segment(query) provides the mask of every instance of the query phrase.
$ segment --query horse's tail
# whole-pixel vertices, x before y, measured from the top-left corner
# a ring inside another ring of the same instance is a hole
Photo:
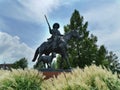
[[[39,53],[39,47],[38,47],[35,52],[34,57],[32,61],[34,62],[36,59]]]

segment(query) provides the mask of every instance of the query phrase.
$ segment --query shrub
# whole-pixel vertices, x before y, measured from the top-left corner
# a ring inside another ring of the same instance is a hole
[[[70,73],[64,73],[60,74],[57,78],[52,78],[43,82],[42,85],[42,90],[120,90],[120,78],[119,80],[116,74],[111,74],[113,73],[105,68],[103,68],[100,66],[98,67],[94,65],[93,65],[89,67],[87,65],[83,70],[79,68],[75,69]]]
[[[1,73],[0,80],[0,90],[41,90],[41,84],[44,78],[45,77],[41,74],[43,73],[41,73],[36,70],[28,69],[23,70],[21,69],[16,69],[18,70],[13,69],[11,73],[11,71],[8,71],[0,70],[0,75]]]

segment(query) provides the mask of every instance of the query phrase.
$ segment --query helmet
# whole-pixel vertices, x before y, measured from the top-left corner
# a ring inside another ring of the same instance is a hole
[[[53,28],[57,28],[57,29],[61,26],[57,23],[54,23],[53,26]]]

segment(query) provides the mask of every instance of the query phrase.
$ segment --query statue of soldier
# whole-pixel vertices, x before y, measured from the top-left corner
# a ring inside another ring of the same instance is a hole
[[[52,43],[52,49],[55,49],[58,42],[61,36],[63,36],[58,29],[59,29],[60,25],[58,23],[54,23],[53,25],[53,29],[52,30],[49,26],[49,31],[51,35],[52,33],[52,36],[48,39],[48,43],[49,41],[51,45]]]

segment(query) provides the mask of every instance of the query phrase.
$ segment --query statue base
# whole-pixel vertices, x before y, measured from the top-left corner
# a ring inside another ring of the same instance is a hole
[[[66,70],[60,69],[42,69],[38,70],[41,71],[45,77],[45,79],[50,79],[48,78],[56,77],[56,79],[58,75],[65,72],[71,72],[73,70],[69,69],[64,69]]]

